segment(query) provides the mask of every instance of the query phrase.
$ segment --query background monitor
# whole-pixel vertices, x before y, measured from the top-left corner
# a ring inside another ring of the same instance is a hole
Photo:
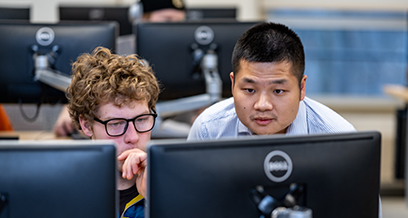
[[[71,74],[71,65],[81,53],[88,53],[98,46],[103,46],[115,51],[115,40],[117,36],[117,24],[114,22],[96,23],[82,22],[63,22],[56,24],[33,24],[26,22],[0,22],[0,48],[4,51],[0,53],[0,103],[63,103],[67,101],[64,92],[56,89],[39,81],[35,80],[35,59],[36,55],[43,55],[47,57],[51,69],[59,71],[61,74],[69,77]]]
[[[211,48],[215,46],[215,51],[218,57],[218,71],[223,82],[222,93],[225,98],[231,96],[231,84],[229,74],[232,70],[231,63],[232,52],[238,38],[248,29],[253,26],[256,22],[204,22],[153,23],[141,23],[134,25],[134,32],[136,39],[136,53],[149,62],[152,66],[156,76],[163,86],[164,89],[158,97],[162,100],[168,100],[200,94],[206,92],[204,77],[200,71],[200,59],[193,57],[198,57],[199,50],[205,53]]]
[[[117,217],[117,201],[116,180],[117,176],[116,157],[116,150],[114,142],[85,140],[65,141],[61,140],[55,141],[51,140],[43,141],[7,141],[0,141],[0,218],[50,217],[70,218],[75,217],[104,217],[108,218]]]
[[[181,218],[194,217],[260,217],[261,213],[254,198],[254,188],[263,187],[265,196],[269,196],[274,199],[276,203],[282,202],[289,192],[297,199],[295,204],[312,209],[313,218],[378,217],[379,206],[381,134],[377,132],[358,132],[353,133],[295,136],[270,136],[210,141],[151,141],[148,147],[148,162],[147,217],[154,218],[177,217]]]
[[[91,21],[97,23],[103,21],[114,21],[118,22],[119,26],[119,35],[127,35],[132,34],[132,26],[131,22],[129,18],[129,6],[69,6],[59,6],[59,17],[60,21],[74,20],[79,21]]]
[[[0,20],[30,20],[30,8],[28,7],[0,7]]]
[[[209,19],[228,20],[236,20],[237,16],[237,9],[235,8],[196,8],[192,7],[186,9],[186,19],[190,21],[200,21]]]

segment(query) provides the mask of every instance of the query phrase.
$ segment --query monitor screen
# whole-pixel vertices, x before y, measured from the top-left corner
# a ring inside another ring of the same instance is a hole
[[[0,7],[0,20],[30,20],[30,8],[28,7]]]
[[[283,205],[289,208],[294,205],[305,207],[311,210],[314,218],[373,217],[378,217],[379,205],[380,171],[380,132],[358,132],[353,133],[295,136],[278,135],[208,141],[151,141],[148,147],[148,156],[147,217],[156,218],[177,217],[181,218],[194,217],[234,217],[239,218],[260,217],[262,213],[260,208],[276,208]],[[274,207],[263,207],[259,203],[259,196],[267,196],[273,204],[264,204]]]
[[[117,176],[116,157],[116,150],[114,142],[89,140],[83,140],[67,141],[63,140],[31,141],[7,141],[0,141],[0,218],[52,217],[68,218],[77,217],[102,217],[111,218],[117,216],[117,201],[116,180]]]
[[[192,7],[188,7],[186,11],[186,19],[192,21],[200,21],[208,19],[219,19],[232,20],[236,20],[237,16],[237,9],[235,8],[206,8]]]
[[[222,81],[222,96],[227,97],[231,96],[231,84],[229,75],[232,70],[231,63],[232,52],[237,40],[244,32],[255,24],[255,22],[206,22],[201,22],[158,23],[141,23],[134,25],[134,33],[136,37],[136,53],[152,65],[154,71],[163,88],[159,98],[162,100],[169,100],[201,94],[206,92],[205,80],[200,68],[199,50],[206,54],[210,48],[214,49],[218,57],[218,72]]]
[[[60,75],[64,75],[69,78],[71,74],[71,65],[81,53],[89,53],[98,46],[103,46],[115,50],[115,40],[117,36],[117,24],[114,22],[98,23],[82,22],[63,22],[56,24],[33,24],[26,22],[0,22],[0,48],[4,51],[0,53],[0,94],[0,103],[63,103],[67,101],[64,92],[37,80],[35,74],[35,64],[43,62],[37,62],[35,58],[40,56],[45,57],[49,65],[49,69],[59,71]]]
[[[80,21],[78,20],[87,21],[91,21],[96,23],[103,21],[114,21],[118,22],[119,26],[119,35],[127,35],[132,34],[132,25],[129,18],[129,6],[59,6],[59,20],[62,21],[73,20]]]

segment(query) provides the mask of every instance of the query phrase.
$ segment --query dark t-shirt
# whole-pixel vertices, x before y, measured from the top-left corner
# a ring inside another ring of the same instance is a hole
[[[124,210],[127,203],[129,202],[139,194],[137,190],[136,185],[134,185],[128,189],[122,190],[119,191],[120,210],[120,214],[122,214]]]

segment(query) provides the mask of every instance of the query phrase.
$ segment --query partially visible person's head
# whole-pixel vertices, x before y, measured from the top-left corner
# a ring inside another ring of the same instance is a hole
[[[255,134],[261,135],[285,133],[290,125],[295,119],[297,115],[300,101],[304,99],[305,95],[306,80],[307,76],[304,73],[304,53],[302,44],[298,36],[291,30],[285,26],[279,24],[269,23],[261,23],[251,28],[239,38],[234,49],[232,61],[233,66],[233,70],[230,74],[232,85],[232,93],[234,98],[235,110],[240,121]]]
[[[185,12],[185,6],[183,0],[141,0],[143,7],[143,21],[154,22],[174,22],[181,21],[185,20],[186,13]]]
[[[304,49],[301,41],[297,34],[286,26],[281,24],[264,22],[256,25],[245,32],[238,40],[234,48],[232,59],[232,67],[235,74],[239,72],[241,60],[244,60],[250,62],[259,62],[270,63],[274,62],[278,63],[284,61],[289,62],[292,66],[292,73],[298,78],[299,84],[303,76],[305,68],[305,60]]]
[[[91,54],[83,54],[73,63],[72,70],[73,75],[71,84],[67,89],[67,95],[69,102],[68,108],[71,117],[76,126],[81,129],[79,121],[80,118],[92,123],[102,105],[111,104],[119,108],[126,106],[132,105],[136,102],[142,102],[146,105],[148,112],[155,113],[155,105],[158,98],[159,90],[159,86],[150,66],[149,66],[135,55],[121,56],[111,53],[109,49],[101,47],[97,47]]]

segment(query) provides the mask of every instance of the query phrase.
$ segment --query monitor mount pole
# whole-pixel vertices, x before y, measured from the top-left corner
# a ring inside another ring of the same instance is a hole
[[[201,70],[205,80],[206,86],[206,93],[204,94],[167,101],[157,103],[156,107],[159,114],[163,117],[167,117],[185,112],[194,110],[206,107],[220,100],[222,93],[222,81],[219,74],[218,69],[218,57],[216,53],[213,49],[209,49],[203,56],[200,62]]]
[[[55,61],[57,57],[59,48],[58,46],[53,46],[52,51],[46,54],[40,54],[38,51],[38,46],[35,45],[31,47],[34,52],[33,58],[34,60],[34,70],[35,68],[34,76],[34,80],[42,82],[48,85],[64,92],[71,82],[71,78],[58,71],[51,68],[51,66]]]
[[[52,51],[45,54],[40,53],[38,45],[33,45],[31,48],[33,52],[34,70],[34,81],[39,81],[56,89],[64,92],[71,82],[71,78],[56,70],[51,67],[55,62],[58,55],[59,46],[56,45],[52,47]],[[32,117],[28,117],[23,108],[21,98],[20,101],[20,110],[23,117],[26,121],[33,122],[38,118],[41,102],[37,102],[37,108],[35,113]]]
[[[193,53],[199,54],[195,61],[199,60],[200,71],[204,77],[206,85],[206,93],[194,96],[177,99],[168,101],[160,102],[156,103],[156,108],[159,115],[156,121],[158,128],[154,127],[152,135],[164,136],[171,137],[178,137],[174,131],[168,130],[164,128],[160,128],[162,122],[164,118],[183,113],[200,109],[207,107],[216,102],[220,100],[222,95],[222,81],[219,74],[218,69],[218,57],[215,51],[215,47],[213,45],[205,54],[199,49],[194,51]],[[182,134],[181,137],[185,137]]]

